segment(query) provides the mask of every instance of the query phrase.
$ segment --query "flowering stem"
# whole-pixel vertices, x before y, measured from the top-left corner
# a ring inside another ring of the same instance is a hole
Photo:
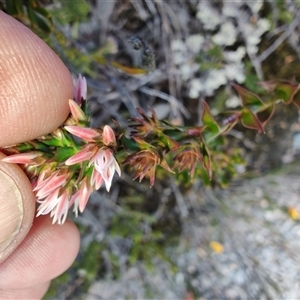
[[[159,121],[153,109],[149,117],[142,109],[137,109],[140,115],[131,119],[131,136],[126,136],[117,125],[117,135],[110,126],[106,125],[102,128],[91,128],[87,105],[87,90],[85,78],[80,75],[75,86],[74,100],[69,100],[70,114],[62,126],[50,134],[41,137],[34,140],[1,149],[8,156],[1,160],[5,162],[21,164],[32,183],[39,205],[37,216],[50,213],[53,218],[53,223],[63,224],[66,218],[68,210],[72,205],[75,215],[83,211],[92,192],[104,185],[109,192],[115,172],[121,177],[121,165],[135,169],[133,179],[141,180],[147,176],[150,180],[150,186],[154,185],[157,165],[172,173],[178,173],[187,172],[189,177],[202,176],[203,180],[211,180],[214,173],[218,175],[221,183],[226,183],[228,179],[228,172],[234,174],[234,167],[244,162],[238,150],[225,154],[226,150],[224,137],[239,121],[246,127],[263,132],[266,124],[274,112],[276,97],[272,97],[272,101],[264,102],[256,95],[234,84],[234,87],[242,98],[243,106],[240,110],[225,113],[222,124],[217,123],[211,113],[207,103],[203,100],[202,126],[194,127],[176,126],[166,121]],[[285,102],[298,104],[298,86],[288,83],[275,82],[266,86],[285,92]]]

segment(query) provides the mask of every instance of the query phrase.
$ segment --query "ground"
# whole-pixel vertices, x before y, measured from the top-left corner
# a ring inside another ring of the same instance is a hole
[[[241,147],[247,165],[246,172],[233,179],[226,189],[205,187],[199,178],[189,187],[180,184],[170,177],[159,177],[151,190],[145,181],[140,184],[132,181],[132,174],[124,172],[122,178],[116,181],[110,195],[101,190],[92,195],[87,210],[75,220],[81,230],[82,242],[81,251],[73,267],[54,283],[46,298],[65,299],[274,299],[300,299],[299,272],[299,239],[300,185],[298,108],[293,105],[286,106],[280,103],[264,134],[242,129],[238,125],[228,136],[231,148]],[[94,126],[100,127],[114,119],[122,126],[126,126],[128,117],[136,114],[136,106],[146,110],[151,106],[159,116],[175,124],[199,125],[201,121],[201,100],[205,98],[216,117],[224,109],[234,110],[241,102],[231,84],[236,83],[262,95],[258,82],[275,78],[298,81],[299,73],[299,3],[295,1],[178,1],[127,1],[79,1],[77,7],[70,1],[46,1],[54,20],[55,30],[43,37],[60,56],[74,75],[81,73],[87,77]]]

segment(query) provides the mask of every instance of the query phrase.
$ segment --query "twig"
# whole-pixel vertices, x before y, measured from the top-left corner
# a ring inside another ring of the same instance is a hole
[[[136,116],[137,114],[136,108],[137,104],[129,93],[128,90],[115,76],[111,75],[109,71],[105,69],[103,69],[103,71],[114,87],[118,90],[119,94],[119,95],[123,96],[121,98],[123,102],[127,108],[129,112],[132,116]]]
[[[299,9],[294,20],[290,25],[286,31],[268,48],[262,53],[257,57],[257,61],[260,63],[266,59],[271,54],[288,38],[299,24],[300,18],[300,12]]]
[[[184,198],[182,194],[177,185],[173,182],[171,182],[171,188],[174,194],[174,196],[176,200],[178,206],[179,212],[180,217],[183,222],[186,218],[187,218],[189,213],[188,212],[188,208]]]
[[[139,1],[134,0],[130,0],[131,3],[137,11],[140,18],[144,21],[148,19],[149,15],[145,9],[144,8]]]
[[[189,112],[188,111],[184,106],[183,104],[179,102],[176,98],[163,92],[149,88],[144,86],[139,89],[142,92],[149,95],[158,97],[169,102],[170,103],[173,110],[174,115],[178,115],[178,109],[185,117],[189,118],[190,116]]]
[[[176,89],[174,83],[174,81],[173,72],[171,72],[173,60],[172,58],[172,54],[171,47],[170,47],[173,34],[171,27],[169,23],[166,11],[166,9],[171,9],[171,8],[168,3],[164,2],[157,2],[157,4],[158,10],[161,16],[161,28],[162,42],[164,53],[165,58],[167,66],[167,71],[170,95],[171,95],[175,97],[176,95]]]
[[[247,53],[250,59],[251,63],[254,68],[259,79],[262,80],[264,76],[263,77],[263,73],[260,61],[258,60],[257,56],[249,51],[249,44],[247,40],[247,36],[246,36],[244,28],[245,28],[244,23],[245,23],[244,18],[245,17],[244,14],[241,14],[241,15],[237,13],[238,18],[237,16],[238,25],[241,31],[241,33],[245,42],[246,48]]]

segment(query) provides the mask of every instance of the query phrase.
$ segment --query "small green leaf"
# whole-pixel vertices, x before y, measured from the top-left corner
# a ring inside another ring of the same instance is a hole
[[[299,92],[300,86],[299,84],[292,83],[288,81],[284,80],[268,80],[270,81],[266,81],[260,82],[260,85],[266,90],[270,93],[271,93],[274,100],[271,101],[275,102],[273,101],[279,99],[285,104],[289,104],[293,101],[298,107],[300,104],[300,96]]]
[[[53,22],[51,16],[47,10],[41,7],[36,7],[35,10],[36,18],[36,22],[38,26],[38,28],[47,33],[49,33],[52,31],[53,27]]]
[[[207,55],[217,60],[222,60],[223,58],[223,50],[220,46],[215,44],[214,46],[207,50]]]
[[[20,12],[18,8],[19,4],[18,2],[21,2],[19,1],[6,0],[6,13],[12,16],[17,16],[19,13]]]
[[[32,26],[37,27],[36,13],[35,15],[34,10],[32,7],[28,6],[27,8],[28,16],[29,19],[32,25]]]
[[[271,80],[267,81],[264,81],[260,83],[261,86],[268,91],[268,92],[273,94],[274,99],[281,99],[284,104],[288,104],[292,102],[293,100],[294,95],[298,92],[299,88],[299,84],[295,84],[290,82],[286,80]]]
[[[201,137],[202,131],[203,133],[204,127],[202,126],[201,128],[200,126],[196,127],[177,127],[173,126],[173,128],[161,129],[162,132],[170,138],[178,142],[181,142],[185,140],[195,139],[196,138]],[[162,123],[168,125],[164,119],[162,122]]]
[[[180,147],[180,144],[168,136],[161,132],[159,132],[158,134],[157,132],[159,142],[163,144],[168,150],[168,151],[172,151]]]
[[[68,147],[60,147],[62,148],[57,148],[56,153],[53,159],[55,161],[62,162],[66,160],[76,153],[76,149]]]
[[[204,101],[202,101],[203,105],[203,109],[202,120],[203,125],[205,126],[204,130],[204,134],[207,142],[209,142],[214,139],[220,134],[220,130],[218,125],[211,113],[208,104]]]
[[[28,10],[28,16],[32,26],[35,28],[37,28],[47,33],[50,33],[52,29],[52,26],[51,19],[49,19],[47,11],[45,13],[45,10],[43,8],[33,7],[28,6],[27,12]]]
[[[134,136],[132,137],[133,139],[139,147],[139,149],[144,150],[152,149],[154,148],[153,145],[138,137]]]
[[[299,84],[293,84],[285,82],[278,82],[278,83],[275,88],[274,91],[276,98],[279,98],[284,104],[288,104],[292,102],[293,100],[294,95],[298,92],[299,88]]]
[[[264,132],[263,126],[262,125],[255,115],[251,112],[251,110],[246,107],[244,107],[242,111],[241,118],[242,125],[250,129],[255,129],[259,131],[260,132]]]
[[[232,85],[236,90],[240,96],[242,100],[244,106],[248,107],[249,109],[255,113],[263,109],[265,106],[264,104],[259,97],[255,94],[251,92],[236,84],[232,84]]]
[[[81,23],[82,22],[86,21],[89,17],[89,13],[91,12],[91,8],[88,1],[82,0],[76,0],[76,2],[72,1],[59,1],[59,6],[55,7],[55,6],[51,9],[51,13],[57,21],[63,25],[72,24],[79,22]]]

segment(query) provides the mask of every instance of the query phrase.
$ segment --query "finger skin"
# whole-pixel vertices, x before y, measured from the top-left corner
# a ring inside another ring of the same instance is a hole
[[[0,299],[10,300],[33,299],[42,299],[42,298],[46,293],[49,287],[51,282],[49,280],[48,282],[42,283],[32,287],[23,289],[5,290],[0,290]]]
[[[0,147],[8,146],[21,142],[27,141],[51,132],[61,125],[69,113],[68,99],[73,98],[73,85],[70,73],[59,58],[45,43],[19,22],[0,11],[0,35],[1,39],[0,48]],[[73,223],[67,222],[63,225],[52,225],[50,216],[41,216],[34,220],[35,208],[35,200],[30,183],[26,176],[18,166],[0,162],[0,170],[11,176],[19,188],[23,201],[23,218],[19,233],[11,244],[0,255],[0,299],[39,299],[46,291],[49,281],[65,271],[76,257],[79,247],[79,235],[78,231]]]
[[[68,221],[63,225],[53,224],[49,216],[42,216],[35,219],[33,226],[29,233],[20,245],[17,250],[12,253],[0,266],[0,290],[5,290],[22,289],[48,281],[56,277],[68,269],[76,257],[79,249],[80,241],[79,233],[76,227],[72,222]]]
[[[12,144],[29,140],[48,133],[54,130],[61,125],[66,118],[69,112],[68,103],[68,99],[73,98],[73,85],[71,76],[68,70],[56,54],[39,38],[26,27],[0,10],[0,35],[1,39],[0,50],[0,146],[7,146]]]
[[[69,111],[68,104],[68,99],[73,97],[73,83],[70,73],[56,54],[39,38],[26,27],[0,10],[0,35],[1,39],[0,48],[0,146],[6,146],[29,140],[50,132],[57,128],[65,119]],[[4,260],[18,245],[26,235],[31,226],[35,211],[35,201],[31,186],[27,178],[18,166],[0,162],[0,169],[10,176],[18,186],[23,200],[23,210],[24,214],[20,232],[9,247],[0,253],[0,262]],[[0,158],[4,156],[1,153]]]
[[[13,252],[22,241],[23,239],[28,233],[32,225],[35,213],[35,198],[33,194],[31,185],[27,177],[23,171],[16,165],[12,164],[8,164],[0,161],[0,170],[9,176],[15,183],[19,188],[20,193],[23,200],[23,208],[22,206],[23,213],[23,217],[22,222],[19,229],[19,233],[15,237],[12,243],[5,248],[0,254],[0,263],[5,260],[8,255]],[[0,159],[6,156],[0,152]],[[0,187],[0,192],[4,189]],[[11,201],[8,198],[7,201]],[[1,270],[1,264],[0,267]]]

